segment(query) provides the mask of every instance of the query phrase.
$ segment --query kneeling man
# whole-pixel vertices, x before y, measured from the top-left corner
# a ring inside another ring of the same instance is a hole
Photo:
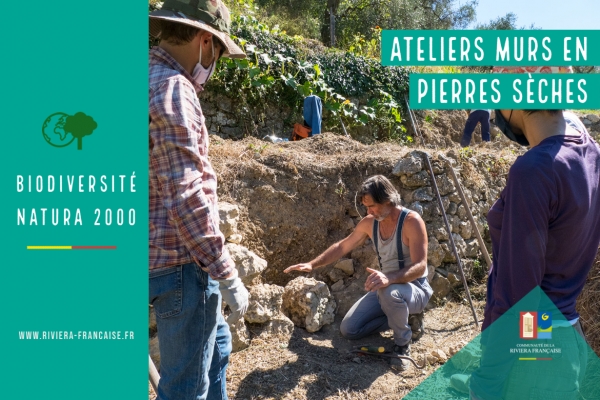
[[[409,356],[412,332],[409,322],[409,315],[422,313],[433,292],[427,281],[427,250],[428,242],[425,224],[419,214],[400,206],[400,195],[387,178],[378,174],[366,180],[362,185],[358,195],[367,210],[367,216],[359,222],[354,231],[347,237],[331,246],[312,261],[288,267],[284,272],[288,273],[295,270],[305,272],[333,263],[364,243],[367,237],[371,237],[380,265],[380,271],[368,268],[369,275],[365,283],[365,289],[369,292],[356,302],[341,322],[341,334],[348,339],[359,339],[374,333],[392,329],[394,333],[394,352],[399,355]],[[392,358],[392,366],[403,371],[410,365],[408,361]]]

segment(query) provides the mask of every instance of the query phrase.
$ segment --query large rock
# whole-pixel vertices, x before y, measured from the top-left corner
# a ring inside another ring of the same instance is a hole
[[[343,290],[345,286],[344,283],[343,279],[335,282],[331,287],[331,291],[333,292],[337,292]],[[334,297],[335,299],[335,294]]]
[[[447,278],[449,282],[452,287],[458,287],[462,285],[462,279],[459,273],[449,272],[448,273]]]
[[[438,241],[435,237],[431,237],[428,242],[427,259],[428,263],[435,267],[441,266],[445,254],[444,250]]]
[[[440,215],[441,217],[441,212],[439,207],[437,201],[432,201],[430,202],[426,202],[422,203],[423,207],[423,212],[422,217],[426,222],[430,222],[434,220],[439,218]]]
[[[450,225],[452,233],[459,233],[460,231],[460,227],[461,219],[456,215],[452,215],[448,216],[448,221]]]
[[[456,215],[462,220],[468,219],[467,218],[467,212],[465,207],[464,204],[460,204],[457,211]]]
[[[417,188],[429,185],[429,174],[425,171],[421,171],[413,175],[401,175],[401,181],[406,187],[411,188]]]
[[[342,271],[349,276],[353,275],[354,273],[354,269],[353,260],[351,259],[342,259],[335,264],[334,267],[335,268]]]
[[[441,241],[445,241],[449,239],[448,230],[447,232],[446,226],[443,219],[439,219],[433,221],[427,226],[428,232],[434,236],[437,240]]]
[[[461,221],[459,225],[459,232],[460,236],[464,239],[470,239],[472,236],[472,230],[470,221]]]
[[[237,233],[237,227],[239,216],[239,207],[236,205],[224,202],[219,202],[218,204],[219,216],[220,220],[219,227],[225,238]]]
[[[467,259],[462,259],[461,262],[465,276],[466,280],[471,280],[472,278],[475,261]],[[459,281],[460,279],[460,272],[458,264],[449,264],[447,270],[448,268],[449,274],[454,274]],[[461,283],[462,285],[462,280]]]
[[[464,255],[465,257],[474,258],[478,256],[479,246],[478,240],[476,239],[465,240],[466,246],[466,247]]]
[[[446,212],[448,212],[450,205],[451,202],[448,196],[445,196],[441,197],[443,207]],[[436,196],[436,200],[437,202],[437,198]]]
[[[423,169],[423,164],[422,157],[415,152],[411,152],[397,162],[392,171],[392,174],[397,176],[406,175],[412,175],[417,173]]]
[[[435,176],[443,173],[445,172],[445,162],[443,162],[439,160],[432,160],[431,162],[432,170]]]
[[[281,286],[265,284],[261,284],[250,287],[249,292],[250,296],[249,301],[249,306],[244,318],[247,322],[262,324],[272,319],[281,312],[282,300],[282,296],[285,289]]]
[[[317,281],[313,278],[299,277],[287,283],[283,296],[283,310],[286,316],[297,326],[305,328],[309,332],[315,332],[321,329],[325,325],[333,322],[336,303],[327,286],[324,282]]]
[[[436,176],[436,181],[439,192],[441,196],[445,196],[455,191],[456,189],[452,180],[446,175],[439,175],[441,176]]]
[[[600,116],[593,114],[589,114],[585,117],[593,124],[598,123],[600,120]]]
[[[458,207],[456,203],[452,202],[450,202],[447,212],[447,213],[452,215],[456,214]]]
[[[264,338],[271,338],[276,337],[284,342],[289,342],[294,330],[294,324],[291,320],[281,313],[279,313],[266,323],[262,327],[260,332],[258,336]]]
[[[453,233],[452,232],[452,236],[458,251],[459,257],[464,257],[466,252],[467,246],[465,241],[459,234]]]
[[[456,233],[452,233],[452,237],[458,253],[459,257],[464,257],[466,252],[467,246],[465,241],[460,235]],[[452,249],[450,241],[445,242],[441,242],[440,245],[444,249],[445,253],[445,258],[444,256],[443,262],[456,262],[456,258]]]
[[[335,283],[341,281],[343,285],[343,280],[347,275],[339,269],[333,268],[332,268],[328,271],[327,276]]]
[[[267,268],[267,261],[259,257],[253,252],[242,246],[232,243],[227,243],[226,247],[235,263],[239,276],[246,285],[250,285],[253,279],[264,270]]]
[[[427,201],[432,201],[434,198],[431,187],[421,187],[413,192],[412,195],[412,199],[415,201],[420,201],[418,202]]]
[[[451,284],[445,277],[438,273],[436,273],[430,283],[434,293],[432,297],[436,299],[441,299],[450,293],[451,288]]]
[[[462,200],[458,192],[459,191],[456,191],[449,194],[448,197],[450,200],[450,201],[455,203],[456,204],[460,204]]]
[[[232,351],[235,352],[240,351],[250,346],[250,335],[247,327],[242,317],[239,320],[230,326],[230,330],[232,337]]]

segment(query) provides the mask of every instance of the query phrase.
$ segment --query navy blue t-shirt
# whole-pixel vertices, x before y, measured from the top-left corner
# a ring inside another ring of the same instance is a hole
[[[486,328],[538,285],[543,290],[568,320],[579,318],[575,308],[577,298],[583,287],[596,255],[600,241],[600,147],[589,135],[581,123],[573,114],[564,113],[568,124],[566,135],[549,137],[517,159],[509,172],[505,189],[489,211],[487,218],[493,247],[493,264],[488,280],[485,316],[482,329]]]

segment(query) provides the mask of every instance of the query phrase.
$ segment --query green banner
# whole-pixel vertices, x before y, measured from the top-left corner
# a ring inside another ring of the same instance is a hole
[[[384,66],[536,66],[600,65],[600,30],[516,30],[512,31],[480,30],[441,31],[437,30],[383,30],[381,36],[381,61]]]
[[[409,90],[410,104],[413,109],[574,109],[600,109],[600,74],[410,74]]]
[[[600,399],[600,360],[584,339],[566,319],[542,290],[537,287],[453,356],[449,360],[406,396],[404,400],[423,399],[465,399],[474,398],[490,400],[515,399]],[[476,397],[469,397],[470,392]]]
[[[4,41],[4,75],[2,105],[4,112],[4,155],[0,184],[3,194],[2,221],[6,259],[3,263],[3,289],[0,296],[4,311],[0,339],[4,347],[2,375],[2,398],[23,400],[32,399],[148,399],[148,225],[147,97],[148,73],[148,6],[146,1],[138,0],[111,4],[65,0],[51,2],[35,0],[26,4],[5,3],[2,30]]]

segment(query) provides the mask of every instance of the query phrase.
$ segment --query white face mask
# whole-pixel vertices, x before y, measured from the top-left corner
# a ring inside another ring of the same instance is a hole
[[[212,42],[212,46],[213,62],[208,68],[204,68],[201,63],[202,59],[202,45],[200,46],[200,50],[199,61],[196,65],[192,73],[192,76],[197,83],[204,86],[210,78],[214,72],[216,65],[216,57],[214,57],[215,53],[214,48],[214,42]]]

